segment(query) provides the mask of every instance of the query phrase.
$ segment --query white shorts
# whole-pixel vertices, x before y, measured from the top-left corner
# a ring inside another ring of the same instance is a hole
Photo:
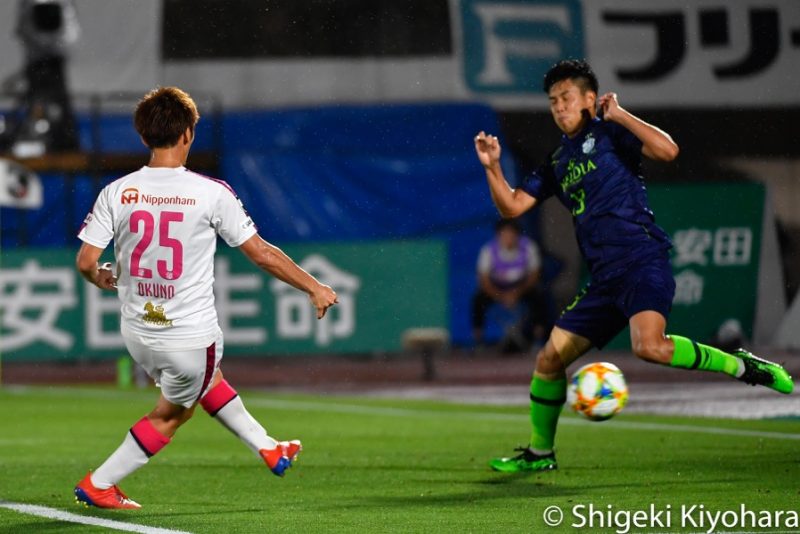
[[[138,340],[128,336],[122,336],[126,346],[133,359],[142,367],[161,389],[163,395],[169,402],[189,408],[195,404],[206,393],[219,366],[223,352],[223,340],[221,331],[216,340],[206,348],[185,350],[156,350]]]

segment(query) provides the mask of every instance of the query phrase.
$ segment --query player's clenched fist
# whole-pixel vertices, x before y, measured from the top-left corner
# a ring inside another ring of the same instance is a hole
[[[481,130],[474,138],[476,153],[482,165],[486,168],[488,168],[498,163],[501,155],[501,148],[497,137],[487,134]]]
[[[324,316],[328,308],[339,302],[335,292],[331,287],[324,284],[320,284],[317,288],[310,296],[312,303],[317,310],[317,318],[320,319]]]
[[[107,262],[98,266],[96,277],[94,281],[95,285],[102,289],[114,291],[117,289],[117,278],[114,274],[111,263]]]
[[[597,102],[603,113],[603,119],[607,121],[616,121],[617,116],[619,113],[620,107],[618,101],[617,93],[609,92],[601,96]]]

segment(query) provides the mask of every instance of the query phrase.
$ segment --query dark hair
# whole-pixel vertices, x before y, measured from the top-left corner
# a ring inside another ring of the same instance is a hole
[[[582,92],[590,90],[598,94],[598,80],[590,65],[584,60],[577,60],[571,59],[560,61],[551,67],[545,75],[543,83],[544,92],[548,93],[553,85],[563,80],[570,79],[580,86]]]
[[[499,219],[495,224],[495,232],[498,232],[505,228],[513,229],[517,234],[522,234],[522,229],[520,223],[515,219]]]
[[[161,87],[153,90],[146,94],[138,104],[134,114],[134,127],[149,148],[167,148],[175,145],[188,127],[192,132],[200,117],[195,104],[189,94],[176,87]]]

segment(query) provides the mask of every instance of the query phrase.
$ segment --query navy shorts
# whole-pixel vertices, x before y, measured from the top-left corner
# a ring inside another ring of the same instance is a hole
[[[598,349],[603,347],[628,325],[629,319],[634,315],[643,311],[656,311],[668,319],[675,290],[675,283],[668,259],[660,260],[632,267],[623,275],[611,281],[598,284],[591,282],[580,291],[571,304],[566,307],[555,324],[560,328],[589,339]]]

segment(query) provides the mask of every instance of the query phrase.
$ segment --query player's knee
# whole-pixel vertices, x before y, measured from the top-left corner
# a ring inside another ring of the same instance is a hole
[[[546,347],[539,351],[536,361],[536,372],[549,375],[549,374],[562,373],[565,368],[564,363],[555,351],[549,350]]]
[[[182,424],[191,419],[194,413],[196,405],[190,408],[186,409],[180,416],[180,424]]]

